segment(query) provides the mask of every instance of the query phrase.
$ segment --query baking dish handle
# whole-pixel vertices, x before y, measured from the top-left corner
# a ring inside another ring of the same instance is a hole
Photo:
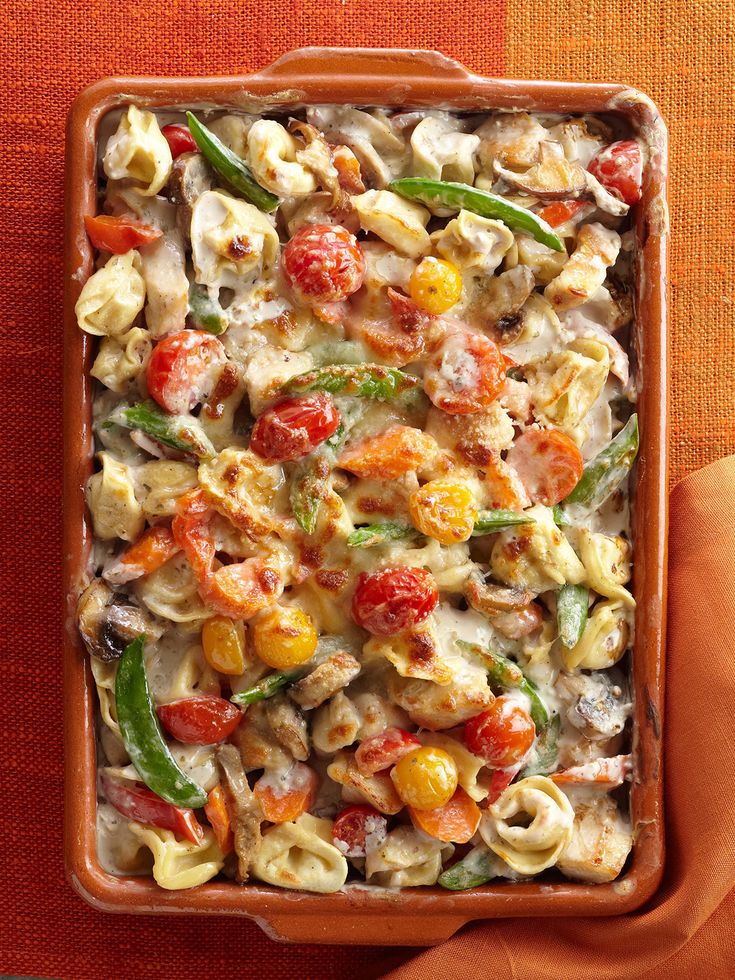
[[[318,47],[314,46],[296,49],[283,55],[257,73],[259,77],[276,79],[283,76],[324,77],[365,75],[397,79],[403,77],[415,78],[417,73],[430,73],[434,79],[451,80],[467,80],[472,75],[462,64],[436,51],[400,49]]]
[[[267,913],[262,916],[254,916],[256,922],[268,936],[276,941],[294,943],[357,944],[372,943],[389,946],[435,946],[447,940],[473,917],[465,915],[454,915],[447,913],[427,915],[412,913],[407,909],[400,914],[387,912],[376,917],[361,912],[349,913],[340,912],[337,918],[330,918],[329,913],[316,916],[289,913],[288,915]]]

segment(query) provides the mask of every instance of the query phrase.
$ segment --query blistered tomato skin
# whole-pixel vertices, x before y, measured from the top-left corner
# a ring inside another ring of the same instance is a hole
[[[493,341],[479,334],[452,333],[448,336],[428,363],[424,376],[424,387],[427,395],[436,407],[450,414],[462,415],[479,413],[488,407],[499,395],[505,383],[507,364],[499,348]]]
[[[409,499],[409,512],[414,526],[421,532],[446,545],[467,541],[471,536],[478,513],[471,490],[468,486],[446,480],[434,480],[422,486],[412,493]]]
[[[262,414],[256,422],[251,435],[250,448],[260,456],[271,462],[283,462],[298,459],[308,454],[332,435],[339,426],[340,416],[330,395],[326,393],[317,393],[312,395],[285,399]]]
[[[303,227],[288,241],[283,250],[282,261],[283,272],[289,284],[298,296],[308,304],[337,302],[345,299],[359,289],[363,281],[365,270],[365,259],[357,239],[346,229],[338,225],[315,224]]]
[[[635,140],[625,140],[613,143],[599,151],[590,163],[587,169],[602,184],[605,189],[628,205],[634,205],[640,200],[642,191],[642,157],[640,147]]]
[[[405,755],[394,767],[391,772],[391,777],[398,795],[403,803],[418,810],[433,810],[443,806],[452,798],[458,786],[458,771],[454,759],[442,749],[427,746],[416,749]]]
[[[204,622],[202,629],[202,645],[204,656],[210,667],[223,674],[230,676],[239,676],[244,672],[246,663],[245,656],[245,636],[242,622],[222,616],[214,616]]]
[[[334,822],[332,832],[333,843],[344,856],[352,858],[365,857],[369,847],[378,847],[384,841],[387,834],[387,822],[386,817],[367,804],[356,804],[347,807],[338,814]]]
[[[262,661],[276,669],[286,669],[300,665],[312,657],[316,649],[318,637],[313,621],[309,615],[296,607],[287,607],[277,606],[263,613],[251,626],[251,635],[255,652]]]
[[[398,566],[383,569],[371,574],[362,573],[358,579],[352,605],[352,615],[355,623],[374,635],[385,636],[397,635],[422,622],[428,617],[437,605],[439,596],[437,585],[431,573],[421,568]]]
[[[234,731],[242,718],[242,714],[238,708],[225,699],[215,696],[201,695],[158,706],[157,711],[159,719],[166,730],[177,740],[185,744],[214,744],[221,741]]]
[[[186,329],[160,340],[153,350],[146,371],[146,380],[149,394],[166,411],[173,414],[183,414],[189,411],[213,390],[221,369],[227,361],[223,345],[217,338],[203,331]]]
[[[466,722],[464,740],[467,747],[472,753],[481,757],[491,766],[502,769],[512,766],[521,761],[533,744],[535,737],[535,725],[528,712],[519,705],[503,696],[496,699],[490,708]]]
[[[172,158],[176,159],[184,153],[189,152],[198,152],[198,147],[192,135],[187,126],[175,124],[170,124],[162,127],[161,132],[167,141],[171,152]]]

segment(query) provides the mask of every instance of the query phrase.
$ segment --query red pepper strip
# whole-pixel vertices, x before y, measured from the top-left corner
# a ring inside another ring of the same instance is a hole
[[[193,810],[178,808],[168,803],[147,788],[139,784],[126,785],[112,778],[103,771],[100,776],[107,800],[123,815],[133,820],[171,831],[177,836],[185,839],[196,845],[203,839],[203,829],[195,817]]]

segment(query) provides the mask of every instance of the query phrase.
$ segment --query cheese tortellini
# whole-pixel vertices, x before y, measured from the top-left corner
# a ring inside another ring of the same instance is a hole
[[[174,516],[177,498],[197,485],[197,470],[192,464],[171,460],[155,460],[144,464],[137,470],[136,477],[137,494],[146,518],[150,521],[161,518]]]
[[[365,865],[366,877],[370,883],[391,887],[410,887],[435,884],[442,868],[442,862],[453,854],[453,846],[427,837],[411,827],[399,827],[388,834],[380,846],[368,852]]]
[[[106,387],[118,393],[124,393],[130,384],[138,378],[143,372],[152,348],[152,342],[148,331],[135,327],[120,336],[107,336],[103,338],[96,358],[90,372],[91,376],[97,379]]]
[[[358,214],[362,228],[373,233],[405,255],[415,258],[425,255],[431,250],[431,241],[426,228],[430,215],[427,209],[390,191],[384,190],[371,190],[352,198],[352,203]]]
[[[525,512],[536,522],[500,533],[492,550],[491,565],[494,576],[505,584],[539,593],[566,584],[579,584],[585,581],[586,572],[583,564],[562,531],[555,525],[552,509],[538,505]]]
[[[429,116],[421,121],[414,130],[411,139],[415,174],[420,176],[472,184],[475,178],[474,154],[480,143],[480,137],[474,134],[467,134],[459,131],[456,121],[445,117]]]
[[[611,667],[621,658],[627,647],[631,631],[629,621],[629,614],[626,610],[626,604],[618,600],[608,600],[596,604],[590,615],[581,638],[570,650],[562,646],[562,659],[566,670],[576,669],[601,670]]]
[[[171,831],[148,825],[133,822],[128,825],[130,830],[153,854],[153,877],[159,886],[167,890],[181,890],[198,886],[213,878],[224,866],[224,857],[211,830],[204,830],[201,842],[197,844],[177,839]]]
[[[162,618],[192,629],[199,628],[203,620],[212,616],[213,612],[207,607],[199,596],[198,585],[190,565],[181,553],[175,556],[155,571],[139,580],[135,585],[136,595],[150,611]]]
[[[136,499],[134,480],[130,467],[124,463],[120,462],[107,452],[98,454],[102,469],[88,480],[87,499],[93,521],[95,533],[100,539],[107,540],[118,538],[127,541],[134,541],[139,537],[145,527],[145,520],[142,508]]]
[[[580,556],[586,570],[586,579],[590,587],[600,594],[610,599],[617,599],[630,608],[635,606],[635,600],[624,586],[630,579],[630,544],[620,536],[613,536],[591,532],[585,528],[579,530],[579,540]]]
[[[463,210],[441,230],[432,235],[432,242],[442,257],[449,260],[459,267],[465,275],[484,276],[492,275],[514,243],[513,233],[502,222],[477,215],[469,211]]]
[[[197,200],[193,209],[191,228],[192,258],[197,282],[215,289],[226,287],[237,291],[252,280],[256,274],[269,275],[274,265],[279,247],[278,235],[271,219],[252,204],[230,196],[222,191],[206,191]]]
[[[543,360],[527,366],[527,374],[535,405],[536,412],[539,417],[572,435],[575,426],[582,422],[598,398],[608,377],[610,364],[609,352],[604,345],[595,340],[581,339],[572,342],[566,350],[550,354]]]
[[[278,824],[265,831],[260,845],[255,855],[251,869],[254,876],[267,883],[296,890],[329,893],[338,891],[345,883],[348,871],[347,860],[331,842],[331,821],[315,817],[310,814],[303,814],[294,822]]]
[[[75,311],[79,328],[91,335],[119,337],[127,332],[143,308],[145,300],[145,285],[141,272],[142,267],[139,253],[133,249],[121,255],[113,255],[104,266],[96,271],[85,283],[75,306]]]
[[[574,810],[564,793],[549,779],[543,776],[530,776],[515,783],[505,790],[496,803],[490,806],[481,820],[480,833],[487,845],[515,871],[525,875],[534,875],[554,865],[571,839],[574,819]]]
[[[313,192],[316,188],[316,181],[313,174],[299,160],[298,144],[292,135],[276,121],[260,119],[251,126],[248,135],[248,149],[250,166],[257,181],[264,187],[275,194],[285,197],[300,196]]]
[[[157,195],[167,182],[172,164],[172,157],[168,142],[161,132],[155,113],[130,106],[121,118],[117,131],[109,140],[103,160],[105,174],[113,180],[134,179],[139,193],[145,196]]]

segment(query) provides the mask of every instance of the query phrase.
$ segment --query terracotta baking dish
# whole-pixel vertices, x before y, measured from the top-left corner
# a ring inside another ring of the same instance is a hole
[[[643,94],[620,85],[592,85],[498,80],[478,77],[440,54],[426,51],[312,48],[291,52],[255,75],[223,78],[113,78],[91,85],[75,100],[68,118],[66,186],[65,423],[65,611],[66,866],[71,885],[94,907],[114,912],[226,914],[252,917],[273,938],[304,942],[424,945],[441,942],[470,920],[514,916],[613,915],[636,909],[655,892],[662,874],[664,848],[661,737],[663,699],[667,513],[666,364],[666,129],[654,105]],[[634,744],[636,778],[631,793],[636,842],[628,868],[617,882],[605,885],[558,883],[491,884],[465,893],[452,893],[436,888],[380,891],[358,886],[330,896],[285,891],[255,883],[242,887],[225,881],[206,884],[193,891],[166,892],[147,878],[117,878],[104,872],[97,861],[95,839],[95,784],[94,684],[74,623],[74,611],[91,541],[82,491],[92,466],[91,398],[87,374],[92,344],[77,328],[73,306],[92,267],[93,255],[84,230],[83,215],[95,213],[95,142],[98,124],[107,111],[133,102],[144,106],[269,108],[282,111],[308,103],[349,103],[366,106],[443,107],[460,110],[525,109],[570,113],[601,112],[624,118],[649,147],[643,197],[637,212],[638,263],[635,351],[641,387],[639,409],[643,439],[635,484],[635,593],[638,604],[633,668],[635,697]]]

